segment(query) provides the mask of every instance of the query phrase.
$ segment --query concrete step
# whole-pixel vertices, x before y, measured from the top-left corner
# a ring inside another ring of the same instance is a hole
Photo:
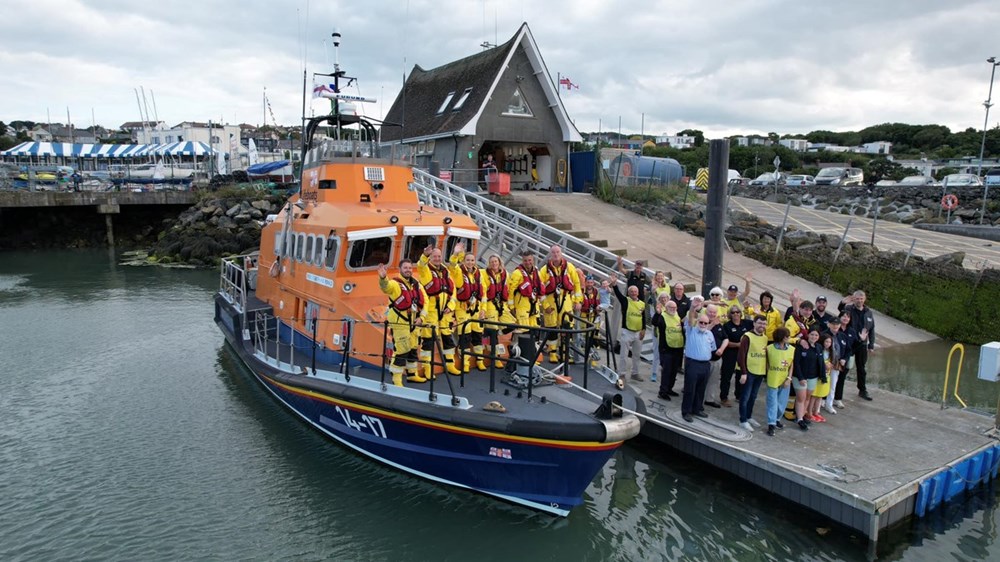
[[[627,249],[613,249],[608,251],[612,253],[619,256],[626,257],[628,252]]]
[[[532,214],[524,213],[528,216],[540,222],[548,224],[555,221],[555,215],[551,214]]]
[[[551,227],[559,230],[565,232],[571,229],[572,225],[571,223],[551,222],[546,223]]]
[[[589,231],[569,230],[564,231],[567,235],[577,237],[575,238],[585,239],[589,238]]]
[[[607,248],[608,246],[608,241],[606,240],[587,240],[587,242],[597,247],[603,248]]]

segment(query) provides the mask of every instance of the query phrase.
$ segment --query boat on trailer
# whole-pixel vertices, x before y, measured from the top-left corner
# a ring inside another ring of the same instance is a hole
[[[459,242],[471,253],[479,248],[481,231],[470,217],[420,204],[407,155],[378,146],[375,126],[366,119],[334,110],[331,114],[306,120],[300,189],[262,229],[259,252],[223,259],[214,316],[228,343],[260,384],[295,415],[333,440],[385,464],[432,481],[465,488],[561,516],[583,501],[583,492],[619,446],[639,433],[642,403],[609,368],[595,367],[589,357],[597,327],[578,318],[574,328],[560,329],[565,357],[574,354],[581,359],[554,369],[535,365],[540,348],[512,345],[521,355],[488,355],[488,371],[474,370],[457,376],[444,373],[440,345],[433,357],[434,371],[442,374],[419,384],[394,385],[387,369],[392,343],[386,317],[389,301],[379,288],[378,266],[410,258],[416,263],[428,245],[442,249],[448,256]],[[327,128],[331,138],[319,138],[320,129]],[[535,333],[543,340],[548,331],[539,328]],[[496,364],[504,360],[514,373]]]

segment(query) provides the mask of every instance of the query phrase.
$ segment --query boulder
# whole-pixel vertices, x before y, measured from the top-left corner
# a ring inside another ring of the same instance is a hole
[[[953,265],[961,267],[965,258],[965,253],[960,251],[954,252],[933,257],[927,259],[926,263],[930,265]]]
[[[238,227],[236,221],[228,216],[218,217],[217,224],[218,228],[228,230]]]
[[[231,218],[235,216],[240,213],[242,207],[238,204],[235,204],[228,208],[228,209],[225,213],[226,216]]]
[[[271,206],[270,202],[266,200],[256,200],[251,203],[252,207],[260,211],[265,211],[270,212]]]

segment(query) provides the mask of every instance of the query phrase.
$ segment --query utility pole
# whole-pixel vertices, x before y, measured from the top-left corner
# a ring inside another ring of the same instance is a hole
[[[702,294],[707,295],[712,287],[721,285],[723,269],[723,256],[725,241],[724,235],[727,212],[728,195],[726,187],[729,163],[729,143],[724,139],[710,140],[709,184],[705,217],[706,226],[704,246],[702,285]]]

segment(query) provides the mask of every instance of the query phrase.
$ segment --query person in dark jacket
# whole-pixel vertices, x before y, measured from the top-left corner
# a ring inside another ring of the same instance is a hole
[[[823,360],[822,351],[818,345],[820,337],[818,329],[812,327],[806,336],[801,338],[795,351],[793,376],[795,380],[792,381],[795,394],[795,408],[796,422],[803,431],[808,430],[808,424],[813,420],[806,410],[811,394],[820,380],[826,381],[826,375]]]
[[[867,372],[866,367],[869,353],[873,352],[875,348],[875,324],[872,310],[866,306],[866,295],[864,291],[859,290],[842,300],[839,307],[841,311],[850,314],[851,322],[857,336],[852,352],[855,359],[854,363],[857,370],[857,386],[860,397],[865,400],[872,400],[866,386]]]
[[[835,343],[838,347],[839,367],[839,372],[837,380],[834,386],[834,406],[837,408],[844,408],[843,397],[844,386],[850,366],[850,361],[857,336],[851,325],[850,315],[844,312],[839,319],[839,329],[834,333]]]
[[[729,343],[725,348],[721,359],[720,376],[720,393],[721,405],[725,407],[731,407],[732,403],[729,399],[729,391],[735,375],[735,384],[734,397],[737,402],[742,394],[742,385],[740,381],[741,371],[738,371],[737,357],[743,335],[753,330],[754,326],[753,321],[743,319],[743,309],[739,306],[731,306],[728,311],[728,321],[721,325],[720,330]]]

